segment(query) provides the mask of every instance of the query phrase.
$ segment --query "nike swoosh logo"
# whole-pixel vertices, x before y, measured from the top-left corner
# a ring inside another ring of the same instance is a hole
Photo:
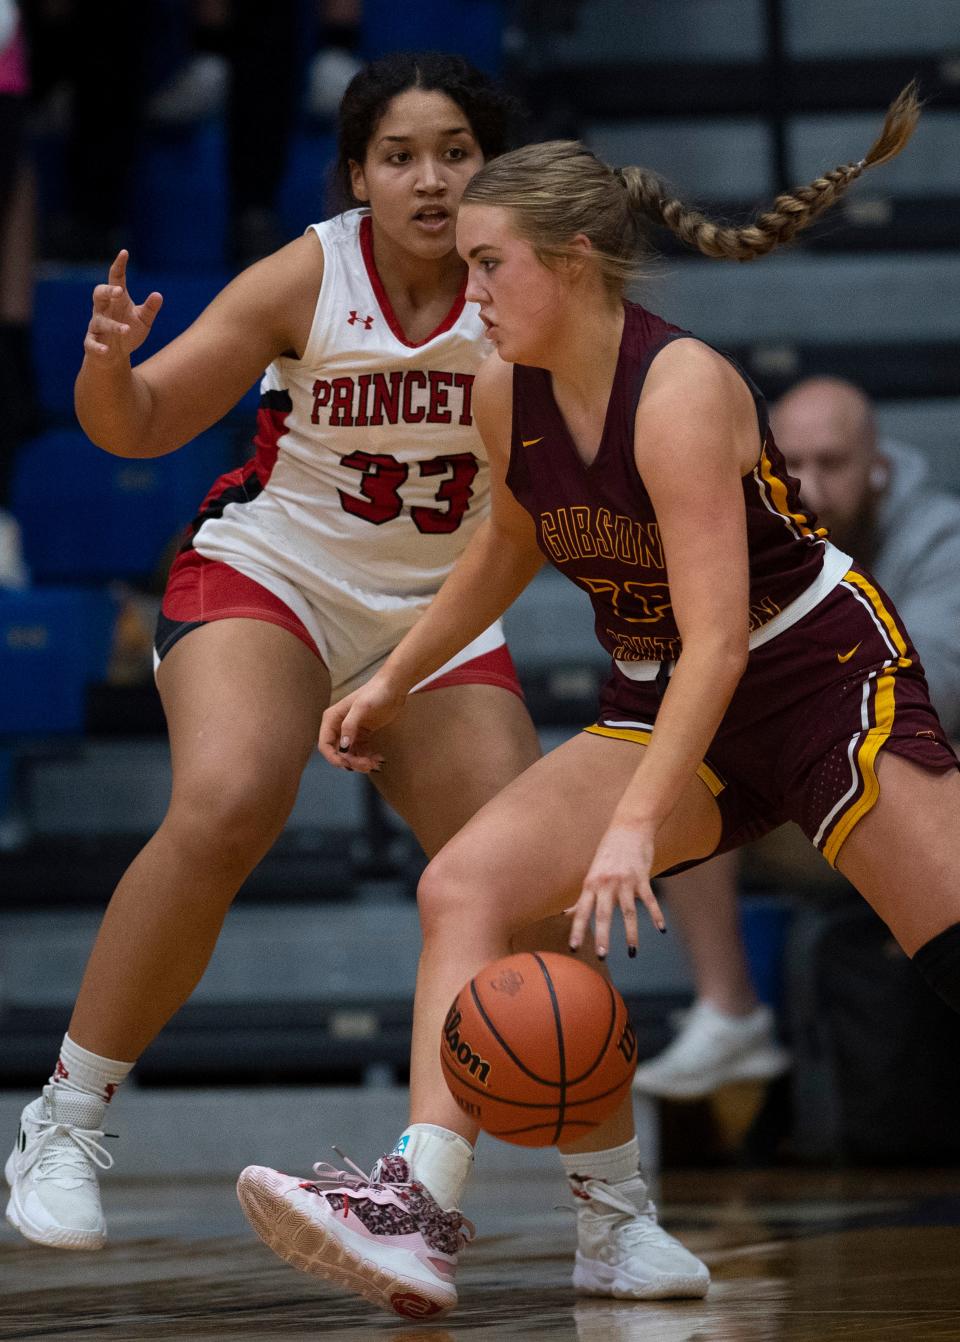
[[[837,653],[837,659],[839,663],[846,663],[854,655],[861,645],[859,642],[850,651],[845,654]]]
[[[522,444],[525,448],[534,445],[535,445],[543,440],[542,436],[529,440],[522,440]]]

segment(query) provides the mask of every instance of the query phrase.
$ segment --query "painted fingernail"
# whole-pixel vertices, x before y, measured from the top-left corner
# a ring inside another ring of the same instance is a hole
[[[628,948],[628,956],[631,958],[635,958],[637,954],[637,947],[631,944]]]
[[[606,958],[607,953],[605,949],[597,947],[596,952],[598,959],[603,960]]]
[[[661,934],[666,934],[668,929],[665,925],[661,925],[657,928]]]
[[[569,945],[570,952],[574,954],[578,952],[579,946],[571,942]]]

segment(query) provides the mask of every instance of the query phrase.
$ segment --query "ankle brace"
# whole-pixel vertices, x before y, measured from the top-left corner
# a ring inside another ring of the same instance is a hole
[[[445,1212],[458,1207],[471,1172],[474,1152],[472,1144],[459,1134],[433,1124],[413,1123],[408,1126],[397,1142],[394,1153],[402,1155],[407,1162],[412,1177],[422,1184]]]
[[[960,1013],[960,921],[949,927],[920,947],[911,959],[928,984],[955,1012]]]

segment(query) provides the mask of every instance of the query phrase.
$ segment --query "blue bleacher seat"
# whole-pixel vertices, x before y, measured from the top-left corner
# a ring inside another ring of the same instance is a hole
[[[35,582],[97,583],[119,578],[138,579],[152,574],[170,541],[189,523],[216,477],[233,466],[231,440],[225,430],[213,429],[172,455],[146,460],[115,457],[97,448],[77,429],[52,430],[24,445],[17,458],[13,486],[13,510],[21,525],[25,555]]]
[[[301,132],[294,136],[290,146],[288,164],[281,187],[278,203],[282,229],[288,240],[299,236],[309,224],[329,217],[336,209],[332,184],[332,170],[336,155],[336,136],[331,132]]]
[[[396,50],[438,50],[461,53],[478,67],[492,74],[500,73],[502,61],[502,35],[505,21],[503,0],[422,0],[416,5],[397,5],[394,0],[365,0],[363,8],[363,28],[362,55],[369,60]]]
[[[0,592],[0,682],[4,691],[0,699],[0,736],[13,737],[41,734],[78,733],[83,730],[86,686],[104,676],[109,658],[116,612],[114,600],[105,590],[53,587],[17,592]]]
[[[219,272],[224,269],[229,195],[225,162],[225,129],[220,121],[209,121],[187,130],[145,136],[137,163],[131,195],[133,249],[143,264],[155,268],[175,267],[182,272]]]

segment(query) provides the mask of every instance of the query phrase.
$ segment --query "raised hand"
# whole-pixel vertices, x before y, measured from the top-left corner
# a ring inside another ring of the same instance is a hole
[[[153,292],[139,305],[134,303],[127,289],[126,268],[129,254],[125,249],[120,251],[110,268],[107,284],[96,285],[93,294],[93,310],[84,341],[85,355],[100,366],[109,366],[125,360],[146,340],[163,300],[161,293]]]

